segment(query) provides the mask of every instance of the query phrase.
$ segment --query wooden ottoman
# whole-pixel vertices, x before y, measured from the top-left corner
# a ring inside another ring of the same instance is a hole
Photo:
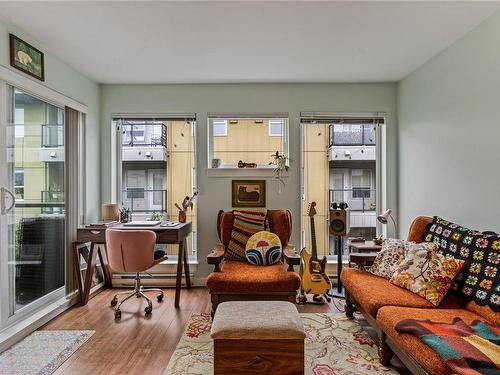
[[[214,317],[211,332],[211,336],[214,341],[214,375],[236,374],[304,374],[304,328],[295,305],[289,302],[281,301],[236,301],[219,304]]]

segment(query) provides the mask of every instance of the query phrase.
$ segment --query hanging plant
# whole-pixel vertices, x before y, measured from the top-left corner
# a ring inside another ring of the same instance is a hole
[[[273,160],[267,164],[274,166],[273,169],[276,174],[276,178],[278,181],[278,193],[281,195],[282,189],[285,185],[282,175],[283,171],[288,171],[289,167],[287,162],[290,161],[289,157],[283,153],[276,151],[272,156]]]

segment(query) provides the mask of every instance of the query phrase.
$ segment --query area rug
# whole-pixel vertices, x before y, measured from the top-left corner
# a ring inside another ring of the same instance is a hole
[[[59,330],[55,331],[41,330],[31,334],[4,352],[0,354],[0,374],[3,375],[42,375],[51,374],[79,348],[84,343],[92,336],[95,331],[69,330]]]
[[[343,314],[311,313],[304,313],[300,316],[304,324],[306,336],[305,349],[305,374],[320,375],[349,375],[398,374],[395,370],[382,366],[378,361],[377,346],[356,320],[349,320]],[[207,313],[202,315],[193,315],[186,327],[166,370],[164,375],[208,375],[213,374],[213,344],[209,335],[212,321]]]

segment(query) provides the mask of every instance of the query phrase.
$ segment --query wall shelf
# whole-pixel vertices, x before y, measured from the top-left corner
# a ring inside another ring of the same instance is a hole
[[[266,178],[272,178],[276,176],[276,174],[272,168],[207,168],[207,177],[232,177],[236,178],[240,177],[257,178],[255,177]],[[286,178],[289,176],[289,172],[282,172],[282,177]]]

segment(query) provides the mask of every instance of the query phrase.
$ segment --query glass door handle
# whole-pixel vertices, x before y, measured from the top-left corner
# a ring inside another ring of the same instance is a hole
[[[12,210],[15,204],[15,197],[13,193],[11,191],[4,187],[3,186],[0,190],[1,200],[0,198],[1,214],[5,215],[6,214]],[[7,208],[6,209],[5,203],[7,194],[10,195],[11,199],[11,205]]]

